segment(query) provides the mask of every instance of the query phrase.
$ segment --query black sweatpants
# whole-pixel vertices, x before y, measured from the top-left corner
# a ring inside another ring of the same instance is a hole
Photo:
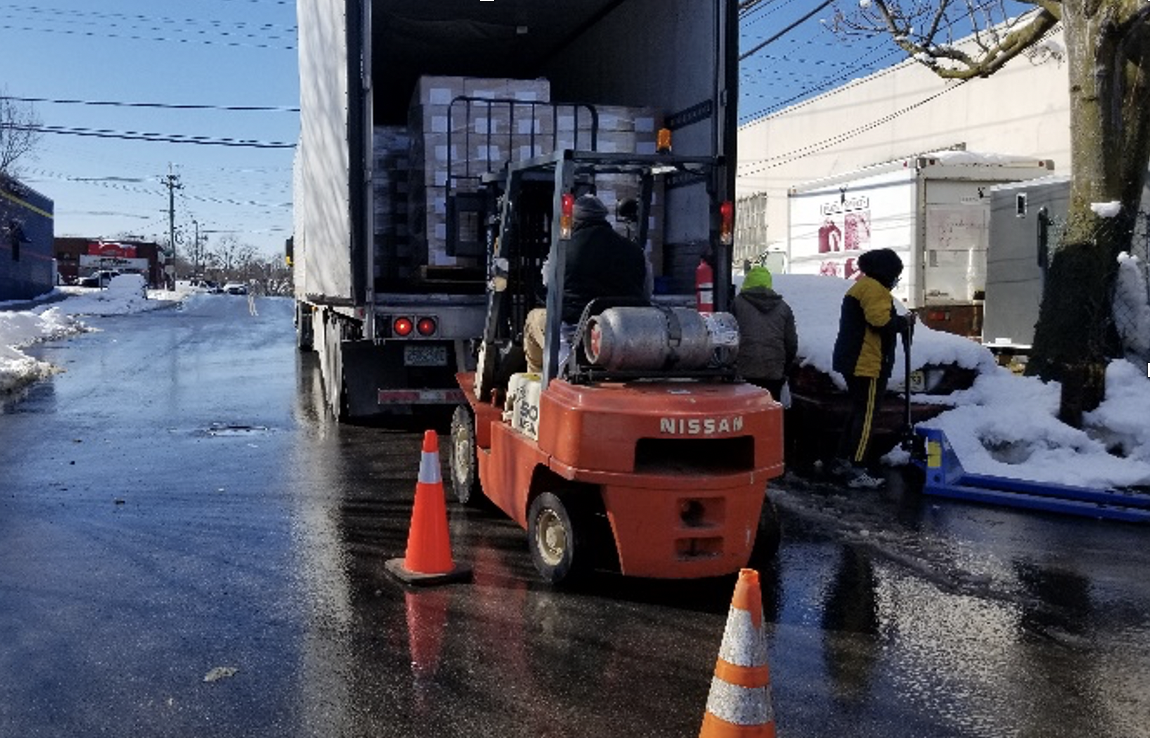
[[[865,463],[873,427],[886,391],[887,379],[856,376],[847,376],[846,380],[850,405],[850,411],[840,439],[838,457],[846,459],[856,465],[861,465]]]

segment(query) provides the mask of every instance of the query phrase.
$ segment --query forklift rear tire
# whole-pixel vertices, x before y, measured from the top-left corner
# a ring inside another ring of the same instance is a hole
[[[449,447],[451,480],[454,493],[459,503],[470,506],[478,506],[483,498],[477,472],[477,452],[473,413],[469,407],[461,405],[455,409],[451,423],[451,442]]]
[[[768,566],[774,561],[781,544],[782,531],[777,506],[768,496],[764,500],[749,564],[753,568],[759,569]]]
[[[574,581],[589,568],[592,551],[583,539],[584,530],[579,524],[570,501],[550,492],[543,492],[531,503],[527,517],[529,541],[533,563],[545,581],[553,585]]]

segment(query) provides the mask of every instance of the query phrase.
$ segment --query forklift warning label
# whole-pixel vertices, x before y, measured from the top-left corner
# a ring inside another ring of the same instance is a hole
[[[660,418],[660,430],[661,434],[684,435],[706,435],[721,434],[741,431],[745,422],[742,416],[716,418]]]

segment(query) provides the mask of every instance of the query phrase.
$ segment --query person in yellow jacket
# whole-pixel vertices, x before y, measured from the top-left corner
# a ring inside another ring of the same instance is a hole
[[[833,369],[844,376],[850,400],[850,411],[840,440],[837,457],[832,468],[833,473],[848,476],[847,485],[856,488],[872,488],[880,486],[884,480],[870,474],[866,466],[868,448],[875,419],[878,413],[894,363],[896,335],[905,335],[915,321],[914,313],[899,315],[895,310],[891,292],[903,270],[902,260],[893,250],[884,248],[865,252],[857,261],[863,275],[847,290],[842,302],[839,326],[833,353]]]

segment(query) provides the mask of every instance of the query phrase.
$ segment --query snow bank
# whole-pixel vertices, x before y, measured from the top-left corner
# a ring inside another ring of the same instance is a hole
[[[1101,488],[1150,485],[1150,381],[1145,374],[1146,366],[1120,360],[1110,364],[1106,377],[1106,399],[1098,409],[1084,417],[1084,430],[1074,429],[1057,420],[1061,390],[1059,383],[1018,376],[997,365],[988,349],[971,340],[917,325],[912,348],[912,370],[935,364],[955,364],[979,372],[972,388],[943,397],[914,395],[915,402],[943,402],[954,407],[921,426],[943,429],[967,472]],[[801,362],[830,375],[839,387],[846,388],[842,377],[830,369],[842,297],[851,284],[848,280],[812,275],[774,275],[774,286],[795,312]],[[897,361],[890,387],[901,387],[904,380],[902,361]],[[905,463],[906,458],[891,454],[891,463]],[[1149,322],[1138,328],[1143,336],[1150,334]]]
[[[809,366],[829,375],[838,387],[845,390],[845,379],[832,369],[833,347],[837,333],[842,298],[853,282],[847,280],[817,275],[798,275],[780,274],[773,277],[774,289],[782,295],[794,312],[799,341],[800,365]],[[911,356],[912,371],[931,365],[954,365],[980,371],[991,371],[997,368],[994,358],[989,350],[970,339],[932,329],[920,323],[915,328]],[[889,384],[892,389],[902,388],[905,381],[904,361],[897,361]],[[900,314],[906,309],[896,301]]]

